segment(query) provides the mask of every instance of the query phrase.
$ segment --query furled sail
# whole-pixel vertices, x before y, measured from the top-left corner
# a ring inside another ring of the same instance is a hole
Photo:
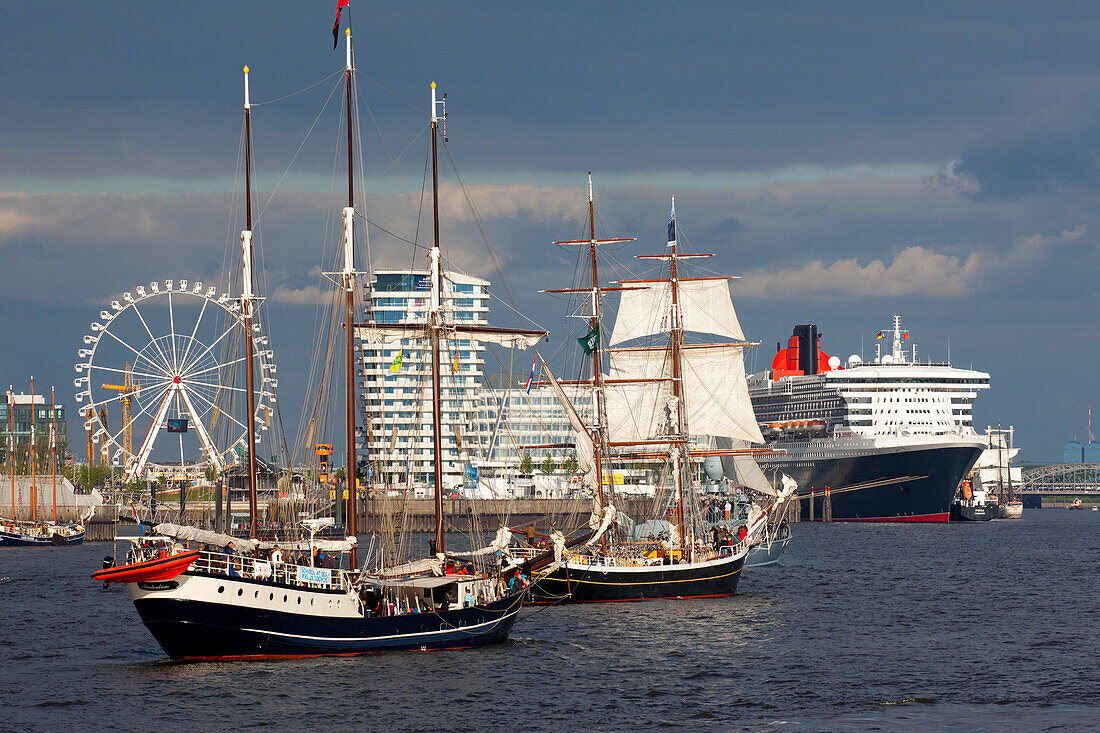
[[[449,326],[445,329],[449,335],[515,348],[528,348],[546,336],[545,332],[478,326]],[[397,344],[403,339],[425,338],[425,326],[418,324],[405,326],[384,326],[370,325],[356,327],[356,337],[369,344]]]
[[[744,336],[731,300],[728,279],[723,278],[680,279],[677,284],[683,331],[710,334],[743,341]],[[670,316],[672,309],[671,283],[666,281],[646,282],[645,289],[622,291],[618,313],[609,344],[614,345],[651,335],[666,333],[671,330]]]
[[[543,369],[546,377],[555,396],[558,400],[568,418],[574,433],[578,470],[583,476],[584,484],[594,497],[598,489],[595,448],[591,435],[562,388],[544,362]]]
[[[708,346],[685,346],[682,351],[682,394],[689,434],[718,436],[758,443],[764,442],[755,417],[748,392],[743,359],[743,346],[738,343]],[[670,381],[608,386],[608,425],[613,441],[649,439],[670,433],[670,420],[675,410]],[[667,348],[616,349],[609,352],[609,379],[672,379],[671,353]]]

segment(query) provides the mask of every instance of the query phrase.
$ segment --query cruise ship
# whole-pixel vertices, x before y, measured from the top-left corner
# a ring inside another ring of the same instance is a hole
[[[987,445],[973,430],[972,405],[979,391],[989,389],[989,373],[952,367],[949,363],[920,362],[899,317],[895,315],[892,328],[877,333],[875,359],[870,363],[853,354],[845,362],[822,351],[817,325],[797,325],[785,348],[778,348],[769,370],[749,377],[749,388],[757,421],[772,453],[758,457],[764,471],[785,473],[799,483],[801,519],[806,520],[826,517],[836,521],[948,522],[953,498],[961,480],[967,476]],[[892,339],[891,352],[882,354],[886,339]]]

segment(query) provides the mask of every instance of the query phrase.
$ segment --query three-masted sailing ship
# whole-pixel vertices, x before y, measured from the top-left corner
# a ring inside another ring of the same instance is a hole
[[[389,650],[419,650],[472,647],[506,640],[524,599],[523,583],[506,583],[517,571],[516,563],[506,564],[500,551],[506,532],[502,528],[494,545],[462,554],[468,559],[461,572],[450,572],[442,508],[442,417],[440,343],[449,334],[527,347],[546,335],[542,332],[447,324],[439,236],[437,143],[440,103],[432,82],[430,114],[434,240],[429,256],[430,302],[420,333],[431,344],[433,419],[435,458],[435,538],[428,557],[359,567],[356,497],[355,336],[368,340],[406,337],[409,333],[355,320],[355,296],[360,286],[354,260],[355,198],[353,184],[353,56],[349,28],[345,76],[348,133],[348,205],[343,210],[343,270],[333,275],[343,294],[348,504],[346,539],[326,540],[315,536],[333,521],[304,520],[310,538],[297,541],[264,541],[257,537],[257,494],[254,450],[249,451],[250,538],[238,538],[192,527],[158,524],[154,536],[134,539],[124,566],[101,569],[93,578],[127,584],[143,622],[170,657],[188,659],[241,659],[356,654]],[[251,147],[248,70],[245,66],[246,228],[241,235],[242,282],[241,327],[248,341],[256,298],[252,286]],[[255,447],[255,412],[250,402],[250,440]],[[319,559],[325,554],[341,558],[336,568]],[[247,389],[250,401],[254,390],[250,363]]]
[[[749,400],[742,352],[747,345],[729,296],[728,277],[684,277],[683,261],[712,255],[682,254],[676,242],[674,204],[666,253],[637,257],[663,263],[662,276],[601,286],[597,269],[597,248],[632,238],[597,239],[592,188],[589,178],[588,203],[590,239],[555,243],[587,247],[591,286],[547,291],[588,295],[589,333],[581,340],[584,351],[591,354],[591,378],[559,382],[544,364],[545,377],[573,425],[578,465],[594,502],[590,527],[600,540],[573,547],[559,541],[547,573],[532,586],[533,603],[616,601],[734,595],[748,549],[748,542],[712,542],[703,523],[696,494],[696,460],[707,455],[750,455],[750,448],[701,449],[692,436],[715,436],[756,443],[763,443]],[[666,466],[671,483],[652,518],[629,518],[617,511],[613,503],[614,482],[604,479],[614,461]],[[583,421],[567,396],[564,386],[592,390],[592,422]],[[608,343],[604,346],[602,296],[608,292],[620,293],[618,313]],[[550,559],[530,551],[516,550],[536,567]]]

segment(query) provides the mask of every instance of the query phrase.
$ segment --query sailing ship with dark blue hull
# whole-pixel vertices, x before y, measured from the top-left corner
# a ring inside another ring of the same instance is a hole
[[[38,547],[79,545],[83,543],[85,536],[85,530],[83,526],[77,525],[44,525],[33,523],[14,523],[5,521],[4,526],[0,526],[0,546],[11,547]]]
[[[433,578],[429,588],[406,582],[380,589],[372,608],[370,590],[349,593],[345,582],[333,584],[274,582],[189,570],[174,579],[132,584],[134,602],[141,619],[170,658],[192,660],[221,660],[367,654],[386,651],[458,649],[505,641],[523,603],[523,592],[515,592],[466,607],[461,604],[469,586],[487,584],[487,580],[448,576]],[[391,614],[390,603],[396,595],[401,605]]]
[[[543,331],[512,329],[476,329],[447,322],[437,219],[430,259],[428,318],[418,334],[399,333],[397,337],[419,337],[431,344],[436,503],[435,522],[436,537],[426,558],[403,554],[407,545],[399,527],[381,540],[363,564],[359,564],[355,489],[347,497],[347,536],[336,540],[320,537],[335,524],[333,519],[305,519],[301,523],[309,539],[263,540],[259,539],[255,450],[248,453],[249,538],[239,538],[217,531],[165,523],[155,526],[155,536],[132,539],[125,566],[105,568],[93,576],[103,581],[127,583],[142,621],[172,659],[217,660],[353,655],[387,651],[465,648],[501,642],[508,636],[526,594],[524,583],[515,583],[516,564],[506,565],[502,551],[507,534],[502,527],[495,544],[472,551],[464,563],[446,552],[443,533],[442,404],[440,345],[447,338],[479,339],[488,333],[501,344],[528,347],[547,336]],[[353,111],[351,33],[348,29],[345,78],[348,155],[348,205],[342,209],[343,267],[331,277],[339,288],[334,297],[344,315],[344,422],[349,480],[356,476],[355,338],[369,341],[394,336],[383,327],[354,322],[359,273],[354,267]],[[244,354],[252,356],[253,311],[260,300],[252,292],[251,146],[247,66],[245,67],[244,152],[246,228],[241,234],[242,290],[239,327],[245,339]],[[437,125],[440,119],[434,81],[431,85],[432,208],[438,217]],[[257,444],[252,360],[247,367],[248,444]]]
[[[556,603],[566,600],[571,603],[637,601],[667,598],[699,598],[734,596],[745,560],[745,552],[729,553],[716,559],[693,563],[684,566],[659,563],[634,567],[620,567],[597,564],[585,564],[586,556],[575,557],[538,581],[531,590],[531,603],[536,604]]]
[[[591,379],[558,382],[544,363],[544,376],[571,424],[579,471],[592,499],[591,535],[579,549],[561,537],[556,539],[555,560],[531,586],[532,603],[580,603],[733,596],[748,552],[748,543],[710,544],[701,516],[694,464],[709,456],[752,455],[747,448],[705,449],[695,446],[692,436],[704,435],[762,444],[748,396],[743,359],[744,339],[731,300],[727,277],[685,277],[683,263],[709,254],[685,254],[677,248],[674,205],[669,218],[667,251],[638,257],[659,262],[658,277],[600,285],[597,252],[600,245],[632,241],[628,238],[596,239],[593,197],[590,175],[588,190],[589,239],[554,243],[587,248],[591,286],[547,291],[582,295],[589,332],[578,341],[591,361]],[[654,505],[654,516],[637,523],[614,508],[614,489],[603,472],[615,462],[645,462],[666,467],[670,482]],[[621,292],[618,314],[606,346],[603,342],[601,297],[607,291]],[[565,391],[563,385],[592,390],[594,413],[583,420]],[[518,551],[534,564],[540,558],[522,549]]]

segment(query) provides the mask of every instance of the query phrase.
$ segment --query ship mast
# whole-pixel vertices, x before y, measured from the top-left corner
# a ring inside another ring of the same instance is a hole
[[[16,445],[14,431],[14,414],[15,404],[13,387],[9,387],[8,393],[9,417],[10,422],[9,433],[9,459],[11,474],[12,521],[18,520],[16,510],[15,469],[15,449]]]
[[[51,479],[52,485],[52,495],[53,523],[57,525],[56,480],[56,399],[54,389],[55,388],[51,387],[51,402],[50,407],[51,421],[50,444]]]
[[[442,324],[440,256],[440,243],[437,152],[438,104],[436,96],[436,84],[433,80],[431,84],[431,114],[430,118],[431,136],[433,222],[433,245],[430,256],[431,299],[429,321],[432,356],[433,420],[435,543],[436,553],[444,553],[443,511],[442,502],[442,480],[443,474],[441,384],[440,333]]]
[[[36,475],[36,425],[34,405],[34,382],[33,375],[30,379],[30,410],[31,414],[30,427],[31,485],[31,515],[32,521],[37,521],[37,498]]]
[[[671,324],[670,334],[672,351],[672,390],[676,404],[676,435],[680,438],[684,438],[685,428],[681,382],[681,349],[683,337],[683,328],[680,316],[677,269],[677,241],[675,225],[675,202],[673,197],[669,226],[669,238],[668,245],[671,249],[670,256]],[[677,519],[682,559],[687,545],[684,530],[684,476],[686,468],[684,464],[684,452],[682,445],[677,447],[675,454],[675,474],[677,485]]]
[[[574,244],[587,246],[589,251],[589,262],[591,273],[591,287],[544,290],[545,293],[585,293],[590,295],[589,333],[598,333],[592,352],[593,374],[592,383],[596,424],[591,431],[595,452],[595,465],[598,501],[601,509],[607,506],[603,488],[603,460],[611,461],[608,452],[609,446],[606,437],[606,415],[601,348],[603,337],[597,329],[601,328],[602,320],[601,292],[639,289],[628,287],[601,287],[599,281],[597,255],[597,247],[602,244],[633,242],[635,237],[619,237],[597,240],[594,225],[594,202],[592,174],[588,172],[588,205],[590,237],[588,241],[582,240],[556,241],[558,245]],[[606,545],[605,540],[601,540],[601,545]]]
[[[602,395],[603,383],[600,342],[603,336],[598,334],[596,345],[592,352],[593,364],[594,403],[597,424],[592,434],[595,446],[595,463],[598,498],[601,509],[606,505],[603,487],[603,462],[605,447],[602,437],[602,428],[605,424]],[[594,227],[594,204],[591,171],[588,175],[588,200],[590,231],[589,252],[592,283],[591,302],[590,332],[599,328],[601,322],[600,291],[596,258],[597,242]]]
[[[256,432],[253,336],[254,299],[252,269],[252,205],[250,172],[251,164],[250,108],[248,78],[249,69],[246,65],[243,69],[244,77],[245,168],[246,197],[246,228],[241,234],[242,270],[242,292],[241,303],[245,337],[247,413],[249,524],[250,538],[257,539],[258,535],[257,521],[258,501],[256,470]]]
[[[353,233],[354,207],[352,89],[352,45],[351,28],[346,30],[346,57],[345,80],[347,129],[348,205],[343,210],[343,235],[344,263],[342,277],[345,297],[345,418],[347,455],[346,482],[348,497],[346,508],[347,518],[347,536],[357,538],[357,497],[355,425],[354,332],[354,292],[356,284],[356,274],[354,268],[354,242]],[[353,543],[350,552],[350,563],[353,570],[358,567],[357,544]]]

